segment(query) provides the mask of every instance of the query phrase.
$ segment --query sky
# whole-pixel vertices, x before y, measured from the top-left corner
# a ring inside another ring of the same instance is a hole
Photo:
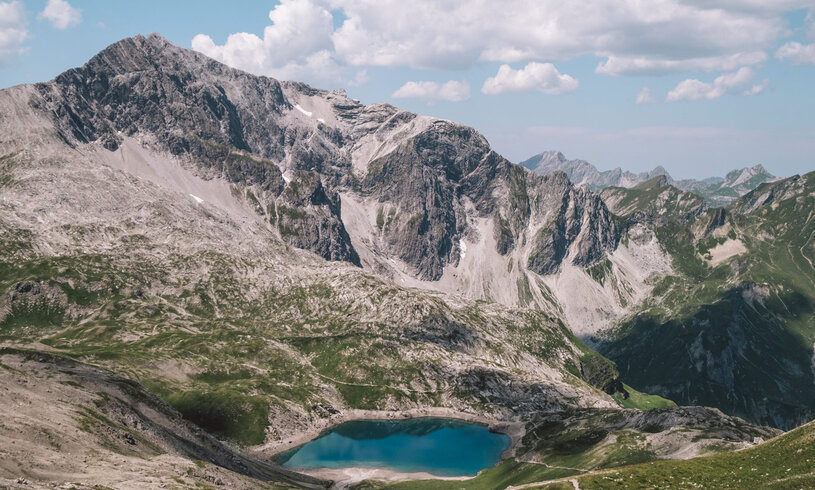
[[[699,178],[723,174],[734,168],[761,164],[780,177],[815,170],[815,0],[458,0],[246,0],[239,2],[204,0],[0,0],[0,87],[50,80],[66,69],[80,65],[108,45],[126,37],[157,32],[181,47],[191,48],[242,70],[286,80],[299,80],[324,89],[345,88],[350,96],[365,103],[388,102],[404,109],[464,123],[482,132],[495,150],[516,163],[545,150],[560,150],[569,158],[586,159],[602,170],[618,167],[641,172],[662,164],[675,178]]]

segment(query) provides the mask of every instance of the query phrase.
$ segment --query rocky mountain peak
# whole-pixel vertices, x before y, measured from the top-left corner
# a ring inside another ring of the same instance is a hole
[[[52,120],[58,135],[66,144],[77,148],[88,145],[119,153],[129,140],[180,160],[205,179],[223,179],[245,196],[264,221],[292,246],[313,251],[328,260],[339,260],[407,275],[423,281],[438,281],[464,257],[465,238],[494,235],[485,252],[495,261],[514,261],[539,274],[556,273],[564,261],[580,266],[592,265],[616,248],[620,233],[601,199],[589,191],[575,189],[572,183],[586,180],[580,172],[561,171],[544,177],[515,166],[492,150],[484,136],[472,128],[457,123],[413,114],[383,103],[366,106],[338,91],[323,91],[298,82],[282,82],[236,70],[153,34],[125,39],[108,47],[81,67],[63,73],[50,83],[37,84],[35,107]],[[544,153],[539,158],[565,166],[570,163],[561,152]],[[349,208],[346,203],[361,202],[360,207]],[[594,168],[583,161],[586,172]]]
[[[147,36],[139,35],[130,38],[126,38],[112,44],[93,57],[81,68],[67,71],[56,78],[68,76],[76,70],[105,72],[109,75],[121,75],[148,70],[152,71],[162,68],[183,72],[184,68],[192,69],[191,65],[205,60],[204,56],[192,51],[178,47],[157,33],[152,33]]]

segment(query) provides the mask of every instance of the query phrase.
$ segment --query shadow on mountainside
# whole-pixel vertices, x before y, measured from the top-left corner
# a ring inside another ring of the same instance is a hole
[[[793,292],[761,299],[755,298],[753,286],[743,284],[729,290],[715,303],[702,306],[691,314],[679,319],[665,319],[646,314],[639,315],[625,325],[615,340],[598,344],[597,348],[604,355],[617,363],[623,380],[638,389],[669,398],[682,405],[702,405],[716,407],[727,413],[743,417],[753,422],[787,430],[811,420],[815,415],[815,383],[812,365],[812,347],[807,341],[784,326],[784,321],[814,312],[812,302],[802,294]],[[782,302],[783,308],[771,303]]]

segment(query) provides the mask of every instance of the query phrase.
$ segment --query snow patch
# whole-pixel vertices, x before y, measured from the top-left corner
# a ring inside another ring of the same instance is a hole
[[[299,104],[295,104],[294,107],[296,109],[303,114],[311,118],[313,113],[302,108]]]
[[[464,259],[466,255],[467,247],[467,246],[463,239],[460,239],[460,240],[459,244],[461,253],[460,254],[460,259]]]
[[[205,201],[201,198],[192,194],[188,194],[198,203],[200,203],[199,204],[204,202]]]
[[[321,118],[317,118],[317,121],[323,124],[327,123],[326,122],[325,119]]]
[[[286,175],[286,173],[282,173],[282,177],[285,183],[287,184],[291,182],[291,178]]]

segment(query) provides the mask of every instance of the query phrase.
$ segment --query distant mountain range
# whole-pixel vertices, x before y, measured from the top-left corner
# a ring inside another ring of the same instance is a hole
[[[658,166],[649,172],[635,173],[617,168],[605,171],[601,171],[587,161],[578,159],[569,160],[560,151],[546,151],[519,163],[523,166],[543,175],[558,171],[565,172],[571,182],[579,186],[585,186],[594,192],[609,187],[632,188],[655,177],[664,175],[667,179],[667,183],[681,190],[692,192],[702,197],[711,207],[722,207],[756,188],[762,183],[775,181],[779,179],[770,173],[761,165],[732,170],[724,177],[711,177],[700,180],[692,179],[674,180],[664,167]]]

